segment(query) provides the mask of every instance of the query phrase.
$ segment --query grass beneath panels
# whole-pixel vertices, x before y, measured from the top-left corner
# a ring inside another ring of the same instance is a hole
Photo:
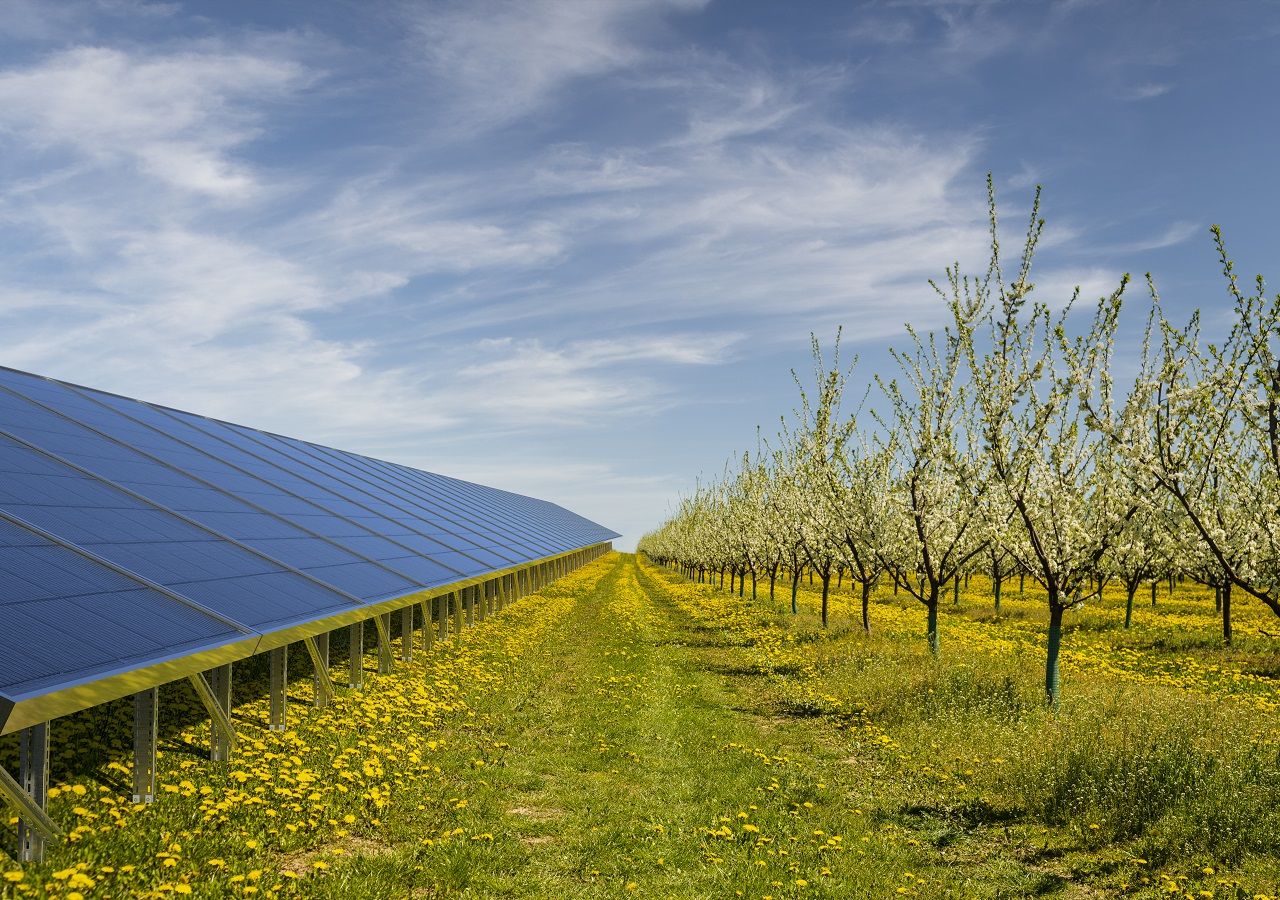
[[[1265,683],[1189,673],[1097,643],[1098,666],[1068,669],[1068,701],[1056,716],[1037,703],[1036,654],[1017,650],[1033,616],[987,622],[976,612],[948,617],[943,661],[930,662],[912,609],[879,596],[869,639],[846,620],[822,633],[804,596],[797,618],[762,598],[755,604],[615,554],[586,567],[388,675],[369,674],[364,694],[342,694],[330,710],[310,709],[308,666],[295,659],[291,732],[266,732],[265,672],[241,666],[236,722],[242,744],[229,767],[202,761],[208,727],[181,685],[167,690],[161,802],[146,808],[126,804],[129,707],[118,705],[55,723],[55,819],[79,831],[41,866],[0,865],[0,891],[15,896],[194,896],[660,898],[1273,896],[1277,886],[1277,732]],[[1266,645],[1256,644],[1246,665],[1257,671]]]

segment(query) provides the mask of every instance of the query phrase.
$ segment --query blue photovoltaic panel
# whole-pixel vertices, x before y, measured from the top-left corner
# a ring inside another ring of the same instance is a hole
[[[393,538],[416,553],[432,554],[449,551],[464,551],[473,544],[445,522],[421,519],[421,511],[416,511],[382,492],[373,491],[365,484],[348,482],[336,477],[331,468],[319,461],[295,454],[288,445],[273,436],[180,413],[175,415],[220,442],[216,446],[237,448],[244,454],[245,464],[269,477],[277,471],[291,472],[310,494],[324,498],[341,497],[356,519],[366,524],[376,532]]]
[[[75,688],[102,678],[259,638],[284,628],[324,620],[371,602],[393,599],[608,541],[618,535],[553,504],[383,461],[7,369],[0,369],[0,727],[15,702]]]
[[[339,452],[325,453],[326,448],[320,448],[277,436],[268,436],[280,453],[293,460],[295,464],[323,473],[335,482],[346,486],[346,490],[378,496],[388,503],[404,510],[403,515],[427,529],[429,534],[437,539],[455,546],[460,552],[467,553],[469,548],[486,545],[490,540],[477,530],[467,518],[435,499],[418,496],[398,485],[385,483],[354,466]]]
[[[67,549],[7,521],[0,521],[0,614],[6,627],[0,629],[0,695],[12,696],[28,692],[61,677],[82,678],[96,670],[112,669],[130,661],[146,662],[191,649],[214,645],[242,637],[235,629]],[[75,635],[68,635],[68,624],[74,625]]]

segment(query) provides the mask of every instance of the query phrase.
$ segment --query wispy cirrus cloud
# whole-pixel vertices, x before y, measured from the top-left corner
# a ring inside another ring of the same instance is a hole
[[[468,131],[493,127],[542,112],[557,92],[576,79],[600,76],[636,65],[647,55],[643,37],[660,24],[665,13],[700,10],[709,0],[595,0],[591,3],[567,4],[546,0],[483,0],[479,2],[440,4],[421,8],[411,19],[430,78],[428,88],[444,106],[453,127]]]
[[[1153,99],[1167,94],[1173,89],[1173,85],[1169,83],[1146,82],[1129,86],[1120,90],[1118,95],[1123,99],[1129,101],[1141,101]]]
[[[189,52],[139,58],[107,47],[79,47],[53,54],[35,66],[0,72],[0,123],[34,149],[65,151],[102,167],[131,166],[170,187],[223,200],[242,200],[256,188],[250,167],[229,153],[261,132],[264,103],[294,90],[304,81],[305,69],[290,60],[265,58],[251,53]]]

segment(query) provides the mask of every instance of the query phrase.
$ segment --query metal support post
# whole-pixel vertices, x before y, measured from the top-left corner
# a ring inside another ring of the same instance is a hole
[[[230,718],[231,665],[227,664],[210,670],[207,677],[197,672],[189,676],[189,680],[211,718],[211,761],[226,761],[237,740]]]
[[[134,762],[132,803],[153,803],[157,792],[156,775],[157,757],[159,689],[154,687],[137,693],[134,697]]]
[[[490,612],[490,600],[482,586],[478,588],[477,620],[482,622],[486,620]]]
[[[62,832],[47,814],[42,806],[36,802],[10,773],[0,766],[0,796],[7,800],[19,813],[19,848],[17,858],[19,862],[40,862],[40,858],[28,859],[24,857],[24,850],[28,845],[22,828],[35,832],[36,837],[45,842],[53,841]]]
[[[460,638],[462,633],[463,625],[463,609],[460,594],[459,592],[454,592],[450,595],[453,605],[453,624],[455,634]]]
[[[436,598],[436,602],[438,611],[438,636],[441,642],[447,641],[449,636],[449,595],[442,595]]]
[[[358,622],[349,626],[349,639],[350,643],[349,660],[350,669],[348,682],[350,687],[355,690],[363,690],[364,686],[364,622]]]
[[[407,662],[412,660],[413,652],[414,617],[414,605],[408,605],[401,610],[401,660]]]
[[[465,622],[467,627],[472,627],[475,623],[475,611],[477,595],[479,590],[479,586],[474,586],[471,588],[463,590],[465,617]]]
[[[429,653],[433,649],[434,637],[435,634],[433,625],[432,614],[432,601],[425,600],[420,602],[421,614],[423,619],[422,636],[422,644],[423,651]]]
[[[375,617],[374,620],[378,635],[379,666],[378,670],[379,674],[388,674],[393,670],[394,662],[394,655],[390,633],[391,613],[385,613]]]
[[[317,638],[311,636],[303,640],[313,665],[316,693],[315,704],[317,708],[325,708],[330,704],[335,693],[328,666],[327,639],[327,633],[325,637],[325,649],[322,654]]]
[[[314,636],[315,653],[312,657],[313,665],[313,703],[316,708],[322,708],[327,707],[335,693],[329,672],[330,658],[330,631]],[[310,655],[312,647],[307,647]]]
[[[210,688],[217,703],[226,715],[229,725],[230,721],[232,682],[232,666],[228,663],[210,670]],[[214,737],[211,743],[211,761],[220,762],[230,760],[231,742],[225,733],[215,727],[213,731]]]
[[[287,679],[288,645],[272,649],[269,653],[270,680],[269,695],[269,730],[274,731],[285,731],[287,724]]]
[[[45,722],[22,730],[19,737],[20,745],[20,771],[21,789],[36,807],[43,812],[47,805],[49,782],[49,723]],[[46,835],[24,817],[20,817],[18,828],[19,862],[38,862],[44,859]]]

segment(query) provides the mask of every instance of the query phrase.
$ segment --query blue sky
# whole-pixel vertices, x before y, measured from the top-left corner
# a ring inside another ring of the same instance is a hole
[[[628,547],[700,473],[711,474],[794,403],[790,369],[807,367],[809,331],[828,341],[841,323],[864,376],[883,368],[904,321],[937,326],[942,311],[926,282],[954,260],[975,268],[984,262],[985,172],[993,171],[1014,240],[1035,183],[1044,183],[1048,228],[1035,281],[1044,300],[1110,292],[1122,272],[1153,272],[1175,313],[1203,306],[1212,324],[1225,306],[1208,224],[1221,223],[1242,272],[1280,270],[1280,5],[1275,2],[986,2],[781,3],[738,0],[525,0],[519,3],[0,1],[0,315],[6,364],[553,499],[625,533]]]

